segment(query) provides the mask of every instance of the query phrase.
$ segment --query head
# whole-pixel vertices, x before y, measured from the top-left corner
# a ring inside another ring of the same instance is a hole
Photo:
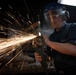
[[[64,25],[64,21],[65,23],[69,17],[69,12],[67,11],[66,10],[64,6],[60,4],[56,3],[52,3],[48,5],[47,5],[44,11],[44,13],[45,21],[50,24],[52,24],[50,25],[54,28],[59,28],[63,26]]]

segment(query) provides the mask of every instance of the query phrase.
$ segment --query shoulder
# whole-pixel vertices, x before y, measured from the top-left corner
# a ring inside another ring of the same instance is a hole
[[[76,32],[76,23],[67,23],[65,24],[71,28],[69,28],[70,30],[75,29]]]
[[[65,25],[76,26],[76,23],[65,23],[67,24]]]
[[[70,30],[76,31],[76,23],[71,23]]]
[[[71,35],[71,34],[75,36],[76,32],[76,23],[67,23],[70,24],[69,31],[69,35]]]
[[[71,25],[71,27],[76,27],[76,23],[70,23]]]

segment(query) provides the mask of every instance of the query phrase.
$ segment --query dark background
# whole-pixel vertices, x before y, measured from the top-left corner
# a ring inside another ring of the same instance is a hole
[[[57,2],[57,0],[0,0],[0,7],[4,10],[6,11],[9,10],[9,6],[7,5],[10,5],[13,9],[13,11],[17,11],[24,17],[26,17],[26,14],[28,14],[32,17],[34,18],[34,14],[36,16],[42,12],[44,7],[49,3],[52,2]],[[69,21],[72,22],[76,22],[76,13],[75,15],[76,11],[76,7],[70,6],[66,6],[67,9],[70,13],[70,17]]]
[[[43,10],[45,6],[49,3],[53,2],[57,2],[57,0],[41,0],[43,1],[39,0],[0,0],[0,6],[2,9],[0,10],[1,12],[4,11],[4,12],[7,11],[11,12],[12,10],[14,14],[18,12],[22,17],[23,19],[24,17],[26,22],[27,21],[30,19],[33,23],[39,20],[40,17],[42,20],[43,15],[42,17],[43,13]],[[76,11],[76,7],[70,6],[65,5],[67,11],[69,11],[70,15],[70,17],[68,21],[69,22],[76,22],[76,13],[75,15]],[[12,7],[10,11],[10,9],[9,5],[10,6]],[[28,19],[27,15],[28,13],[29,17]],[[39,18],[38,16],[39,14]],[[16,16],[17,16],[17,15],[16,14]]]
[[[8,4],[10,5],[15,9],[21,11],[19,10],[25,11],[27,11],[27,8],[32,11],[36,11],[43,8],[44,6],[50,2],[57,2],[57,0],[52,0],[54,1],[50,0],[43,0],[45,1],[39,0],[0,0],[0,3],[2,7],[5,7],[5,10]],[[22,9],[23,9],[24,10],[22,10]]]

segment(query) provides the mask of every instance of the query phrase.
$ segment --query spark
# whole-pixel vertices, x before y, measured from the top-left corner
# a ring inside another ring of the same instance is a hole
[[[41,32],[40,31],[38,35],[41,36]]]
[[[9,52],[10,50],[12,52],[14,50],[18,47],[19,47],[29,41],[37,37],[37,35],[34,35],[36,30],[35,31],[35,27],[39,26],[38,25],[38,22],[34,22],[33,25],[31,20],[27,21],[24,20],[26,19],[23,19],[22,15],[18,12],[15,11],[15,13],[13,9],[10,5],[8,5],[11,10],[10,12],[9,10],[4,12],[5,13],[1,12],[0,13],[0,18],[1,16],[0,21],[1,22],[0,27],[2,26],[2,28],[0,28],[1,30],[3,27],[3,33],[4,31],[3,35],[5,32],[8,36],[9,37],[1,38],[0,39],[0,56],[4,54]],[[5,31],[6,29],[7,31],[8,32]]]
[[[4,52],[5,50],[6,49],[12,47],[10,48],[15,47],[27,42],[28,41],[33,39],[37,37],[38,36],[31,34],[26,35],[28,36],[24,35],[19,36],[21,35],[18,36],[16,35],[9,39],[10,38],[6,39],[3,40],[2,38],[0,41],[1,41],[0,44],[0,53]]]

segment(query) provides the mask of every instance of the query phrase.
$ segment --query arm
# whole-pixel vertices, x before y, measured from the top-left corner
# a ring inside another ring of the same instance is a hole
[[[50,41],[46,36],[43,36],[45,44],[52,48],[53,49],[61,53],[69,55],[76,56],[76,46],[72,44],[68,43],[59,43]]]

